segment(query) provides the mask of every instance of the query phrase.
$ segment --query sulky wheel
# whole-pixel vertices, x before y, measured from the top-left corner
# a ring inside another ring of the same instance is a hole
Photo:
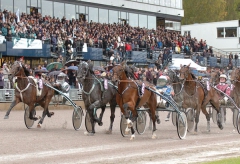
[[[25,124],[28,129],[32,128],[33,124],[34,124],[34,120],[29,119],[29,114],[30,110],[29,112],[29,107],[26,107],[25,109],[24,116],[24,120]],[[36,111],[37,110],[33,109],[33,118],[36,114]]]
[[[187,132],[187,126],[188,128],[187,122],[187,118],[185,113],[183,112],[180,113],[182,114],[178,114],[177,117],[177,132],[180,139],[185,139]]]
[[[146,128],[146,112],[144,111],[138,111],[138,116],[136,122],[136,129],[138,133],[139,135],[140,133],[140,135],[144,133]]]
[[[238,133],[240,134],[240,112],[238,112],[237,123],[236,121]]]
[[[172,112],[172,122],[175,127],[176,125],[177,117],[177,113],[176,112]]]
[[[238,113],[239,113],[238,109],[234,108],[233,111],[233,124],[236,129],[237,127],[237,123]]]
[[[217,113],[216,109],[212,108],[212,117],[213,123],[217,123]],[[220,107],[220,111],[221,113],[221,109]]]
[[[188,132],[191,132],[193,130],[194,126],[194,120],[195,114],[195,110],[191,108],[190,107],[187,111],[187,123],[188,127],[187,128]]]
[[[82,120],[83,112],[81,107],[79,105],[79,107],[73,110],[72,119],[73,126],[75,130],[79,130],[82,124]]]
[[[85,127],[87,131],[87,132],[92,133],[92,127],[91,120],[90,116],[88,112],[86,112],[85,121]],[[94,127],[96,123],[94,120]]]

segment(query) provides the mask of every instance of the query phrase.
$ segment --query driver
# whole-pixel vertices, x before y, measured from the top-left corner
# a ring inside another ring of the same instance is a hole
[[[65,81],[65,77],[66,79],[67,75],[61,72],[57,77],[56,84],[59,85],[60,85],[60,90],[65,93],[68,93],[70,89],[70,85],[66,82]]]
[[[169,99],[172,100],[172,96],[174,96],[174,91],[172,87],[169,83],[170,79],[167,75],[161,75],[158,79],[156,88],[157,88],[159,92]],[[159,98],[161,97],[159,95],[157,98],[158,105],[157,105],[158,107],[167,108],[169,107],[169,103],[163,99]],[[165,120],[165,121],[169,121],[170,116],[171,112],[169,112]]]
[[[216,85],[216,88],[220,90],[226,94],[226,95],[230,96],[231,90],[230,86],[226,83],[227,80],[227,76],[225,74],[221,74],[219,78],[220,78],[220,80],[219,84]],[[221,105],[226,105],[228,100],[228,97],[226,96],[223,97],[219,96],[219,101]]]

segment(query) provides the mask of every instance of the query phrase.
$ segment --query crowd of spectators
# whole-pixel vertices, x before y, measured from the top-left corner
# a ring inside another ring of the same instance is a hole
[[[124,25],[119,23],[109,24],[103,24],[85,20],[75,19],[67,20],[65,17],[61,18],[52,17],[47,15],[43,16],[39,13],[34,13],[34,10],[31,14],[21,13],[19,17],[11,11],[3,10],[0,14],[0,34],[4,36],[7,41],[11,41],[15,38],[41,39],[44,44],[51,44],[53,52],[61,53],[65,50],[66,54],[71,54],[73,49],[80,52],[83,44],[87,42],[88,47],[102,48],[104,55],[112,56],[112,53],[118,53],[122,59],[123,58],[131,56],[131,51],[148,51],[148,58],[151,58],[150,52],[154,50],[160,50],[165,47],[168,48],[175,53],[183,53],[190,54],[193,52],[208,51],[208,47],[206,41],[202,40],[199,41],[195,38],[193,38],[189,35],[181,35],[181,33],[177,31],[171,31],[167,30],[163,27],[158,26],[156,30],[136,27],[132,27],[127,24]]]

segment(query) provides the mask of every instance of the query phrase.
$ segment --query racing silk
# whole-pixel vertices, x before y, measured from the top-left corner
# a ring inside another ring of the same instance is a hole
[[[42,79],[39,79],[38,81],[39,85],[39,89],[42,89],[43,87],[43,83]]]
[[[217,88],[228,95],[229,96],[230,96],[231,90],[231,89],[228,84],[224,83],[218,83],[220,84],[216,85],[216,89]]]
[[[164,97],[165,95],[168,99],[169,98],[173,95],[170,94],[174,91],[173,90],[172,86],[168,85],[169,86],[157,87],[157,89],[161,92],[162,90]]]

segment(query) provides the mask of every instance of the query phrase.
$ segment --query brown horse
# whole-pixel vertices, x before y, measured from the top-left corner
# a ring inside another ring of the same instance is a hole
[[[231,92],[231,96],[238,107],[239,109],[240,105],[240,68],[235,68],[231,73],[231,81],[234,86],[234,88]]]
[[[5,119],[8,119],[11,111],[13,107],[17,105],[19,102],[23,102],[29,106],[29,119],[30,119],[35,121],[39,119],[33,115],[35,104],[38,103],[42,108],[43,106],[44,110],[41,118],[38,124],[38,127],[42,127],[41,126],[46,115],[50,117],[54,114],[53,112],[49,112],[48,107],[49,104],[54,94],[54,90],[53,90],[45,85],[43,85],[43,87],[42,92],[40,96],[37,96],[37,88],[36,84],[32,78],[28,77],[29,76],[29,72],[21,62],[17,61],[15,61],[11,68],[11,69],[10,73],[15,77],[17,77],[17,82],[15,92],[15,98],[7,112],[6,111]]]
[[[113,73],[112,81],[118,84],[118,94],[116,94],[116,99],[122,113],[124,114],[127,121],[127,127],[125,131],[125,133],[129,133],[129,126],[131,129],[131,134],[132,132],[131,140],[135,138],[135,131],[133,127],[133,122],[136,121],[137,116],[137,112],[136,109],[146,104],[149,108],[149,113],[151,118],[153,122],[152,139],[156,138],[156,133],[155,135],[156,127],[156,117],[155,113],[157,105],[157,101],[155,93],[146,88],[149,88],[154,89],[154,86],[146,81],[143,81],[145,82],[129,79],[128,79],[126,74],[125,71],[125,67],[127,66],[125,62],[124,62],[119,65],[116,66],[112,69]],[[139,93],[139,89],[143,89],[138,87],[140,86],[138,85],[145,85],[144,92],[142,96],[140,97]],[[129,117],[129,113],[128,110],[132,111],[132,116],[130,121]]]
[[[219,83],[219,79],[220,73],[217,71],[212,71],[210,75],[209,86],[208,86],[209,88],[207,94],[205,96],[204,103],[202,105],[202,111],[205,115],[207,119],[208,126],[207,128],[209,132],[210,130],[210,116],[206,109],[207,104],[210,103],[212,106],[217,112],[217,122],[218,126],[222,131],[223,127],[222,124],[221,117],[223,117],[220,111],[219,94],[217,90],[213,87]],[[225,112],[227,111],[225,110],[224,110]],[[225,114],[224,115],[225,117]]]
[[[202,111],[205,115],[207,120],[207,130],[210,131],[210,116],[206,109],[206,105],[210,102],[212,105],[217,111],[219,117],[217,122],[220,129],[222,129],[223,128],[221,122],[221,116],[219,108],[219,102],[217,98],[216,93],[212,87],[205,95],[203,87],[195,78],[193,74],[191,73],[190,68],[190,64],[187,66],[182,66],[181,64],[180,75],[180,80],[183,81],[183,86],[184,84],[183,91],[183,102],[182,107],[185,108],[183,109],[192,108],[196,110],[195,123],[195,127],[194,131],[197,132],[198,130],[197,126],[199,121],[200,110],[202,109]]]

